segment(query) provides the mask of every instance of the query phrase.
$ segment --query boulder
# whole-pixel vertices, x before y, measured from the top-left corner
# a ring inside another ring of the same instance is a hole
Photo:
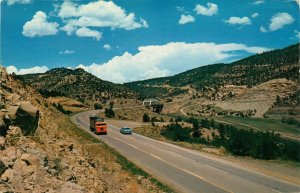
[[[29,135],[34,133],[38,126],[39,116],[39,110],[29,102],[21,102],[21,103],[16,113],[16,117],[14,121],[16,125],[23,129],[22,130],[24,135]]]

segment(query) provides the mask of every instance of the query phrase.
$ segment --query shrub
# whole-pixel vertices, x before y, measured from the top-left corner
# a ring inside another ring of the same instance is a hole
[[[189,141],[190,139],[190,129],[188,128],[183,128],[181,125],[177,124],[172,124],[168,126],[165,129],[161,130],[161,135],[165,136],[165,137],[174,141]]]
[[[103,108],[101,104],[97,103],[94,104],[94,109],[97,110],[102,109]]]
[[[143,116],[143,122],[150,122],[150,116],[149,118],[148,114],[145,113]]]
[[[105,116],[109,118],[114,118],[115,116],[115,114],[112,108],[105,108]]]

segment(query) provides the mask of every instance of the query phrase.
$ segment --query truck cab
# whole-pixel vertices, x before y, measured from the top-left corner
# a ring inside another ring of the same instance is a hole
[[[90,130],[96,134],[107,134],[107,124],[104,120],[103,118],[96,116],[92,117],[90,117]]]

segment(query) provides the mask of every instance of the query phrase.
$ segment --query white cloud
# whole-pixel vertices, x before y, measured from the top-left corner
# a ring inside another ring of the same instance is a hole
[[[32,0],[1,0],[0,3],[5,2],[6,1],[8,5],[21,4],[28,4],[32,3]]]
[[[266,2],[263,0],[258,0],[252,3],[253,4],[257,5],[262,4]]]
[[[261,26],[260,29],[260,31],[264,33],[272,31],[276,31],[281,29],[285,26],[293,23],[295,19],[289,14],[284,12],[282,13],[278,13],[272,16],[270,23],[268,27]]]
[[[215,4],[208,2],[207,4],[207,8],[201,5],[197,4],[194,10],[195,10],[198,15],[201,14],[201,15],[210,16],[217,14],[218,10],[218,6]]]
[[[184,12],[185,8],[183,7],[178,6],[176,7],[177,11],[182,12]]]
[[[281,29],[286,25],[288,25],[294,22],[294,18],[290,15],[287,13],[279,13],[275,15],[271,18],[271,22],[269,26],[270,31],[275,31]]]
[[[192,23],[196,20],[195,19],[194,17],[190,15],[186,15],[182,14],[180,20],[177,22],[180,24]]]
[[[53,35],[57,34],[58,30],[58,23],[54,22],[48,22],[47,20],[47,16],[44,12],[40,11],[39,11],[32,17],[34,18],[30,21],[27,21],[23,27],[23,32],[21,33],[25,36],[29,37],[42,36],[49,35]]]
[[[84,27],[80,28],[76,30],[76,35],[79,37],[90,37],[95,38],[98,42],[102,37],[102,33],[95,30],[92,30],[88,28]]]
[[[300,41],[300,32],[296,30],[294,32],[296,35],[296,39],[297,37]]]
[[[143,46],[138,48],[139,52],[133,55],[133,54],[126,52],[120,56],[116,56],[106,63],[102,64],[94,64],[86,66],[82,64],[77,67],[82,68],[100,78],[118,83],[145,79],[164,76],[171,75],[204,65],[230,60],[233,56],[237,56],[233,53],[236,51],[244,51],[250,53],[260,53],[268,49],[259,47],[249,47],[245,45],[232,43],[228,44],[201,43],[172,42],[164,45],[157,45]]]
[[[229,19],[224,22],[227,23],[234,25],[250,25],[252,24],[250,19],[247,17],[241,17],[243,18],[237,17],[230,17]]]
[[[111,50],[111,46],[109,44],[105,44],[103,47],[104,49],[108,51]]]
[[[253,18],[255,18],[259,16],[259,14],[258,13],[254,13],[250,16]]]
[[[69,36],[73,34],[76,29],[73,25],[69,24],[67,24],[59,29],[62,29],[60,30],[66,31],[67,35]]]
[[[18,75],[30,74],[39,73],[43,73],[49,70],[48,67],[44,66],[36,66],[31,68],[23,69],[18,69],[14,66],[8,66],[7,68],[6,66],[6,71],[10,74],[14,73]]]
[[[59,54],[62,55],[68,55],[73,54],[76,52],[73,50],[63,50],[65,51],[60,51]]]
[[[65,30],[69,36],[78,28],[85,27],[85,28],[90,27],[108,27],[114,29],[119,28],[127,30],[133,30],[139,28],[148,28],[148,22],[141,17],[138,22],[134,13],[129,13],[127,14],[125,10],[118,6],[112,1],[100,1],[92,2],[85,4],[79,5],[70,1],[64,1],[60,8],[58,16],[61,17],[66,24],[65,26],[60,29]]]
[[[260,28],[260,32],[264,33],[268,32],[267,28],[266,30],[264,26],[261,26]]]

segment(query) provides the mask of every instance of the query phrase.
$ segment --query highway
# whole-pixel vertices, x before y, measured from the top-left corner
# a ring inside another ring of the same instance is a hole
[[[100,111],[87,111],[75,115],[71,117],[72,122],[99,138],[104,140],[108,145],[114,148],[128,159],[160,181],[168,185],[178,192],[191,193],[196,193],[207,192],[214,193],[227,192],[242,193],[295,192],[300,192],[300,186],[286,182],[246,168],[234,163],[215,156],[211,156],[207,154],[187,149],[168,143],[151,139],[134,133],[131,135],[124,135],[119,132],[119,127],[116,125],[109,124],[108,135],[103,135],[97,136],[89,131],[89,117]]]

